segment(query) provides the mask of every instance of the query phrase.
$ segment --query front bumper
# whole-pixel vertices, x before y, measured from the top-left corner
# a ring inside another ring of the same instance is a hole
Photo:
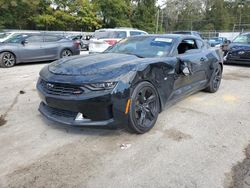
[[[42,101],[39,107],[39,110],[43,116],[50,120],[60,123],[68,125],[77,126],[94,126],[105,127],[103,126],[112,127],[123,126],[122,123],[127,124],[128,120],[128,116],[124,113],[127,100],[128,100],[128,95],[120,92],[108,91],[102,91],[94,92],[86,91],[85,93],[78,95],[59,95],[62,94],[58,92],[50,93],[53,92],[45,89],[40,78],[37,85],[38,92]],[[82,116],[79,119],[79,113]]]
[[[250,59],[246,59],[234,57],[235,58],[229,57],[231,58],[226,57],[224,61],[224,64],[246,64],[250,65]]]
[[[112,118],[107,120],[99,121],[93,121],[89,119],[77,119],[78,113],[73,112],[59,109],[54,108],[50,107],[43,102],[41,102],[39,108],[40,113],[48,119],[52,121],[63,124],[73,126],[114,126],[114,119]]]

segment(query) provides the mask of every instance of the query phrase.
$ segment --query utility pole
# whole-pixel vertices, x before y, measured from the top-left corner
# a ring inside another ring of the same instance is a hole
[[[158,33],[158,29],[159,19],[159,8],[157,11],[156,25],[156,29],[155,33],[157,34]]]
[[[239,20],[239,30],[241,30],[242,18],[242,9],[244,5],[244,0],[240,0],[240,2],[238,4],[240,10],[240,14],[239,17],[240,15]]]

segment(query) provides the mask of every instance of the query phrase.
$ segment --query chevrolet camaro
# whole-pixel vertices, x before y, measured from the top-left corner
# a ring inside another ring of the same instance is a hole
[[[63,124],[77,126],[125,127],[130,131],[141,134],[147,132],[155,125],[159,113],[166,107],[177,102],[185,97],[202,90],[212,93],[217,91],[221,82],[223,67],[223,58],[219,49],[209,49],[203,40],[195,36],[171,34],[173,35],[157,35],[137,36],[124,39],[104,52],[99,54],[93,54],[86,56],[78,56],[61,59],[54,62],[44,67],[41,71],[37,86],[42,102],[40,103],[39,110],[47,119]]]

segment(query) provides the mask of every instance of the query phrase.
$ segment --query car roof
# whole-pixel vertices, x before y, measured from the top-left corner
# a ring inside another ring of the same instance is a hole
[[[162,37],[165,38],[180,39],[188,39],[186,38],[199,39],[199,40],[202,39],[198,37],[193,35],[189,35],[175,34],[151,34],[147,35],[143,35],[133,36],[134,37],[160,37],[158,38]]]
[[[135,31],[147,33],[146,31],[141,30],[133,28],[102,28],[104,29],[99,29],[95,31]]]
[[[247,33],[242,33],[239,35],[250,35],[250,32],[245,32]]]

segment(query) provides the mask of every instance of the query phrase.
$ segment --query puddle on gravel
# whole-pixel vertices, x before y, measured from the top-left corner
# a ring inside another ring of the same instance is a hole
[[[231,182],[229,186],[225,186],[225,187],[230,188],[250,188],[250,144],[249,144],[245,151],[246,155],[246,157],[242,162],[238,162],[232,169],[231,173],[227,175],[226,179],[227,183],[229,178]]]
[[[4,119],[6,118],[2,115],[0,115],[0,126],[2,126],[6,124],[8,122]]]
[[[186,134],[178,130],[174,129],[168,129],[164,131],[164,137],[165,137],[169,139],[171,139],[175,141],[180,142],[182,140],[192,139],[192,136],[188,134]]]

